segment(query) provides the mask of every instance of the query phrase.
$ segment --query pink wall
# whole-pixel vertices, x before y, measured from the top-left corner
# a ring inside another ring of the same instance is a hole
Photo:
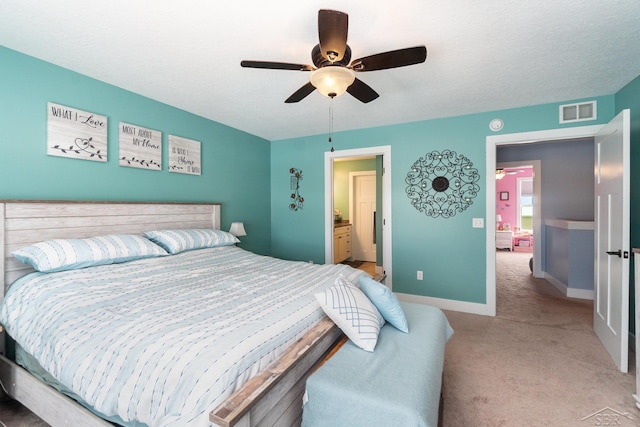
[[[529,177],[533,177],[533,169],[530,167],[523,167],[521,168],[512,168],[515,170],[523,170],[524,172],[506,176],[500,180],[496,180],[496,214],[501,215],[502,219],[501,226],[505,223],[510,223],[512,231],[517,225],[517,178]],[[509,200],[500,200],[500,192],[509,192]]]

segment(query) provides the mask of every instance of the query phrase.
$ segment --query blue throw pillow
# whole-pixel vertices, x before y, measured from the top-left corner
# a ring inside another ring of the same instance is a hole
[[[407,319],[397,298],[387,286],[381,283],[376,281],[369,277],[361,275],[359,278],[360,287],[363,292],[371,301],[374,304],[385,320],[402,332],[408,333],[409,332]]]

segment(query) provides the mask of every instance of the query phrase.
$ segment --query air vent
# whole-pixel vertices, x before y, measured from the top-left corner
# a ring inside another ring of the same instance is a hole
[[[591,102],[561,105],[560,108],[560,123],[566,123],[584,121],[595,120],[597,117],[597,101],[590,101]]]

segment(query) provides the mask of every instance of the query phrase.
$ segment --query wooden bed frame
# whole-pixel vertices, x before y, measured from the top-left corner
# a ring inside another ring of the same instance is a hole
[[[11,252],[32,243],[58,238],[84,238],[109,234],[137,234],[156,229],[199,228],[220,228],[220,203],[153,203],[30,201],[0,201],[0,275],[3,279],[3,285],[0,289],[0,301],[12,281],[34,270],[11,257]],[[292,346],[284,356],[265,371],[253,378],[210,413],[210,422],[220,426],[300,426],[302,411],[302,399],[306,379],[343,334],[327,317],[318,325]],[[37,380],[25,370],[4,356],[4,336],[0,331],[0,381],[10,397],[20,402],[50,425],[113,426],[76,402]]]

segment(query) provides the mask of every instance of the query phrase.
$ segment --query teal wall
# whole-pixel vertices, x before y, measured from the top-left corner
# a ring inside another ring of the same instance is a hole
[[[638,76],[618,92],[615,97],[616,114],[625,109],[630,109],[631,122],[630,155],[631,174],[630,179],[630,248],[640,248],[640,204],[640,163],[640,76]],[[635,313],[634,268],[633,257],[630,266],[630,331],[635,334]]]
[[[271,202],[269,181],[264,178],[270,175],[270,145],[268,141],[87,77],[5,48],[0,47],[0,199],[165,201],[206,202],[222,202],[222,228],[227,229],[232,221],[244,221],[248,236],[243,238],[242,247],[267,255],[270,251],[270,215],[268,207]],[[108,162],[104,163],[50,156],[46,154],[47,101],[103,115],[108,116]],[[163,171],[154,171],[123,167],[118,165],[118,124],[120,120],[163,132]],[[169,173],[168,168],[168,134],[201,141],[202,176]]]
[[[0,148],[0,199],[45,199],[222,202],[222,227],[227,228],[232,221],[244,221],[249,235],[243,238],[243,247],[256,252],[305,261],[324,262],[324,153],[329,149],[326,134],[271,142],[2,47],[0,47]],[[499,116],[506,123],[501,133],[515,133],[607,122],[622,108],[632,108],[632,165],[640,163],[640,76],[616,94],[594,98],[598,101],[598,120],[572,125],[558,125],[558,103],[336,133],[333,139],[337,150],[387,145],[392,147],[392,174],[393,284],[396,292],[481,303],[485,303],[485,230],[471,229],[471,217],[485,217],[485,147],[489,121]],[[454,150],[469,157],[481,174],[481,190],[471,207],[450,219],[432,219],[413,209],[405,193],[405,178],[413,162],[428,152],[446,149]],[[109,120],[109,162],[103,163],[46,156],[46,102],[53,102],[107,116]],[[120,167],[117,161],[117,126],[120,121],[163,131],[163,170],[159,172]],[[170,133],[202,141],[202,176],[168,173],[167,137]],[[303,209],[296,212],[289,210],[291,166],[304,171],[300,191],[305,200]],[[632,167],[632,218],[640,213],[640,180],[640,173]],[[632,220],[632,246],[640,246],[640,227]],[[425,271],[425,281],[415,280],[416,269]]]
[[[486,266],[485,229],[472,229],[471,224],[474,217],[485,218],[485,168],[486,136],[495,134],[488,129],[489,121],[499,117],[506,123],[501,133],[517,133],[573,126],[607,123],[615,114],[615,96],[595,97],[598,103],[598,120],[570,125],[559,125],[559,103],[550,104],[344,132],[333,134],[334,149],[339,150],[387,145],[391,146],[392,218],[393,289],[397,292],[478,303],[486,303]],[[272,142],[271,156],[272,232],[272,255],[291,259],[324,262],[324,154],[328,149],[326,134]],[[453,150],[470,158],[481,175],[481,191],[467,210],[449,219],[429,218],[412,207],[405,192],[405,179],[412,164],[429,151]],[[290,167],[298,167],[306,173],[302,189],[305,199],[304,211],[292,212],[287,209],[288,185],[288,171]],[[416,281],[416,270],[424,270],[424,281]],[[366,105],[357,114],[365,114]]]

